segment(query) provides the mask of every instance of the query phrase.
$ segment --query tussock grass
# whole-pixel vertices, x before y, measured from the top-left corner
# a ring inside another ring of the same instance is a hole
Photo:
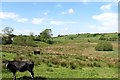
[[[72,34],[73,40],[69,39],[69,36],[61,37],[57,38],[53,38],[54,41],[56,41],[55,43],[51,45],[49,44],[38,42],[34,42],[36,43],[38,47],[25,46],[9,45],[2,45],[3,50],[2,57],[3,60],[32,60],[35,62],[35,66],[34,73],[35,71],[35,76],[40,76],[48,78],[114,78],[118,77],[118,71],[117,73],[118,65],[118,43],[114,41],[115,42],[111,42],[113,46],[113,51],[97,51],[96,52],[95,47],[99,41],[100,42],[102,41],[98,40],[100,38],[100,34],[95,37],[88,36],[88,34],[85,35],[89,37],[80,36],[74,37]],[[3,64],[3,78],[8,77],[8,78],[12,77],[12,74],[6,70],[5,69]],[[25,76],[31,76],[26,72],[24,73],[18,73],[17,76],[18,78],[24,75]],[[35,55],[34,56],[33,51],[37,49],[38,49],[42,52],[41,53],[40,55]],[[90,40],[88,43],[88,39]],[[17,56],[18,55],[20,56]],[[103,74],[104,73],[106,74]]]

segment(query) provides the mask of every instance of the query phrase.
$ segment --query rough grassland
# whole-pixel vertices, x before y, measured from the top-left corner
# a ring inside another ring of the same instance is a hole
[[[35,77],[56,78],[118,78],[118,45],[117,41],[109,41],[112,43],[113,47],[113,51],[95,51],[95,47],[100,40],[97,39],[101,36],[85,38],[81,38],[82,36],[80,38],[78,37],[71,40],[67,37],[61,37],[52,39],[57,42],[53,43],[55,44],[48,44],[41,42],[34,42],[36,43],[38,47],[25,46],[11,45],[2,45],[2,60],[26,60],[30,59],[34,61],[35,62],[35,66],[34,70],[35,74]],[[4,64],[1,65],[3,66],[2,73],[2,77],[5,78],[11,78],[13,77],[11,72],[8,72],[8,70],[6,70]],[[24,72],[22,73],[18,72],[17,74],[17,78],[20,78],[24,76],[30,76],[29,72]],[[41,55],[35,55],[33,54],[33,50],[35,50],[37,49],[41,50]],[[88,38],[91,41],[89,42],[88,43]]]
[[[62,67],[57,68],[49,67],[45,64],[40,64],[42,65],[35,66],[34,70],[35,74],[35,77],[39,76],[39,77],[54,78],[117,78],[118,76],[118,69],[116,68],[109,68],[105,67],[101,68],[95,67],[94,68],[88,67],[84,67],[80,69],[72,70],[68,68]],[[12,78],[12,73],[11,73],[7,71],[6,71],[2,73],[2,77],[5,78]],[[29,72],[26,72],[22,73],[18,72],[17,74],[17,78],[19,78],[23,76],[30,76]]]

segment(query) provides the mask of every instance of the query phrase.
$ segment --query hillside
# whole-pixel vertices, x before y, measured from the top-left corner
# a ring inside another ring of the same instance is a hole
[[[104,38],[107,38],[108,40],[100,40],[100,37],[104,34],[80,34],[66,35],[57,37],[53,37],[53,39],[51,39],[55,42],[53,44],[49,44],[42,42],[38,41],[34,41],[37,46],[23,46],[10,44],[8,45],[2,45],[2,59],[5,60],[33,60],[35,63],[35,69],[34,69],[36,78],[37,77],[40,76],[40,77],[53,78],[94,78],[117,78],[118,76],[118,71],[117,73],[118,65],[118,43],[117,39],[115,40],[110,40],[109,39],[118,37],[117,36],[117,33],[108,33],[104,35]],[[113,51],[97,51],[96,52],[95,47],[100,41],[106,41],[111,43],[113,47]],[[4,68],[6,67],[3,67],[3,78],[5,78],[7,74],[8,76],[6,77],[11,78],[12,76],[13,75]],[[18,73],[17,76],[19,78],[23,76],[29,76],[27,73],[27,72],[23,73]],[[33,51],[36,50],[36,49],[41,51],[41,55],[37,55],[33,54]],[[105,73],[107,74],[102,74]]]

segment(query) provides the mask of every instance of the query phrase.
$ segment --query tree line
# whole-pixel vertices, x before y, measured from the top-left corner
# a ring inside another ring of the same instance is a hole
[[[31,31],[30,35],[24,35],[20,34],[22,35],[17,35],[13,34],[14,29],[10,27],[6,27],[1,31],[3,32],[2,37],[0,37],[1,38],[0,41],[1,44],[13,44],[17,45],[30,46],[36,46],[35,41],[39,41],[44,42],[49,44],[53,44],[54,42],[52,36],[53,36],[52,31],[51,29],[46,29],[39,33],[39,35],[34,35]],[[107,35],[107,33],[102,34],[96,33],[94,34],[86,33],[84,34],[78,34],[71,36],[70,35],[58,35],[58,37],[64,37],[66,38],[68,36],[68,37],[70,40],[74,40],[76,38],[82,38],[91,37],[95,37],[100,36],[99,39],[99,40],[110,41],[115,41],[120,40],[120,33],[118,33],[118,36],[114,35],[113,36],[109,35]]]
[[[35,46],[35,43],[33,42],[37,41],[46,42],[44,43],[52,44],[53,43],[52,38],[52,30],[50,29],[46,29],[43,31],[38,34],[40,35],[35,35],[34,37],[33,33],[30,33],[30,35],[21,35],[23,34],[19,35],[14,35],[13,33],[14,29],[10,27],[5,27],[2,31],[3,33],[1,38],[3,38],[1,40],[3,41],[0,43],[5,44],[13,44],[17,45],[30,46]]]

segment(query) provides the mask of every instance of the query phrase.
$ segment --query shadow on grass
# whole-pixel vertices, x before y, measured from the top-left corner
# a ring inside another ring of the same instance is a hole
[[[46,80],[46,78],[44,77],[40,77],[38,76],[33,79],[31,77],[27,76],[23,76],[23,77],[18,78],[15,80]],[[13,80],[13,78],[4,78],[1,80]]]

